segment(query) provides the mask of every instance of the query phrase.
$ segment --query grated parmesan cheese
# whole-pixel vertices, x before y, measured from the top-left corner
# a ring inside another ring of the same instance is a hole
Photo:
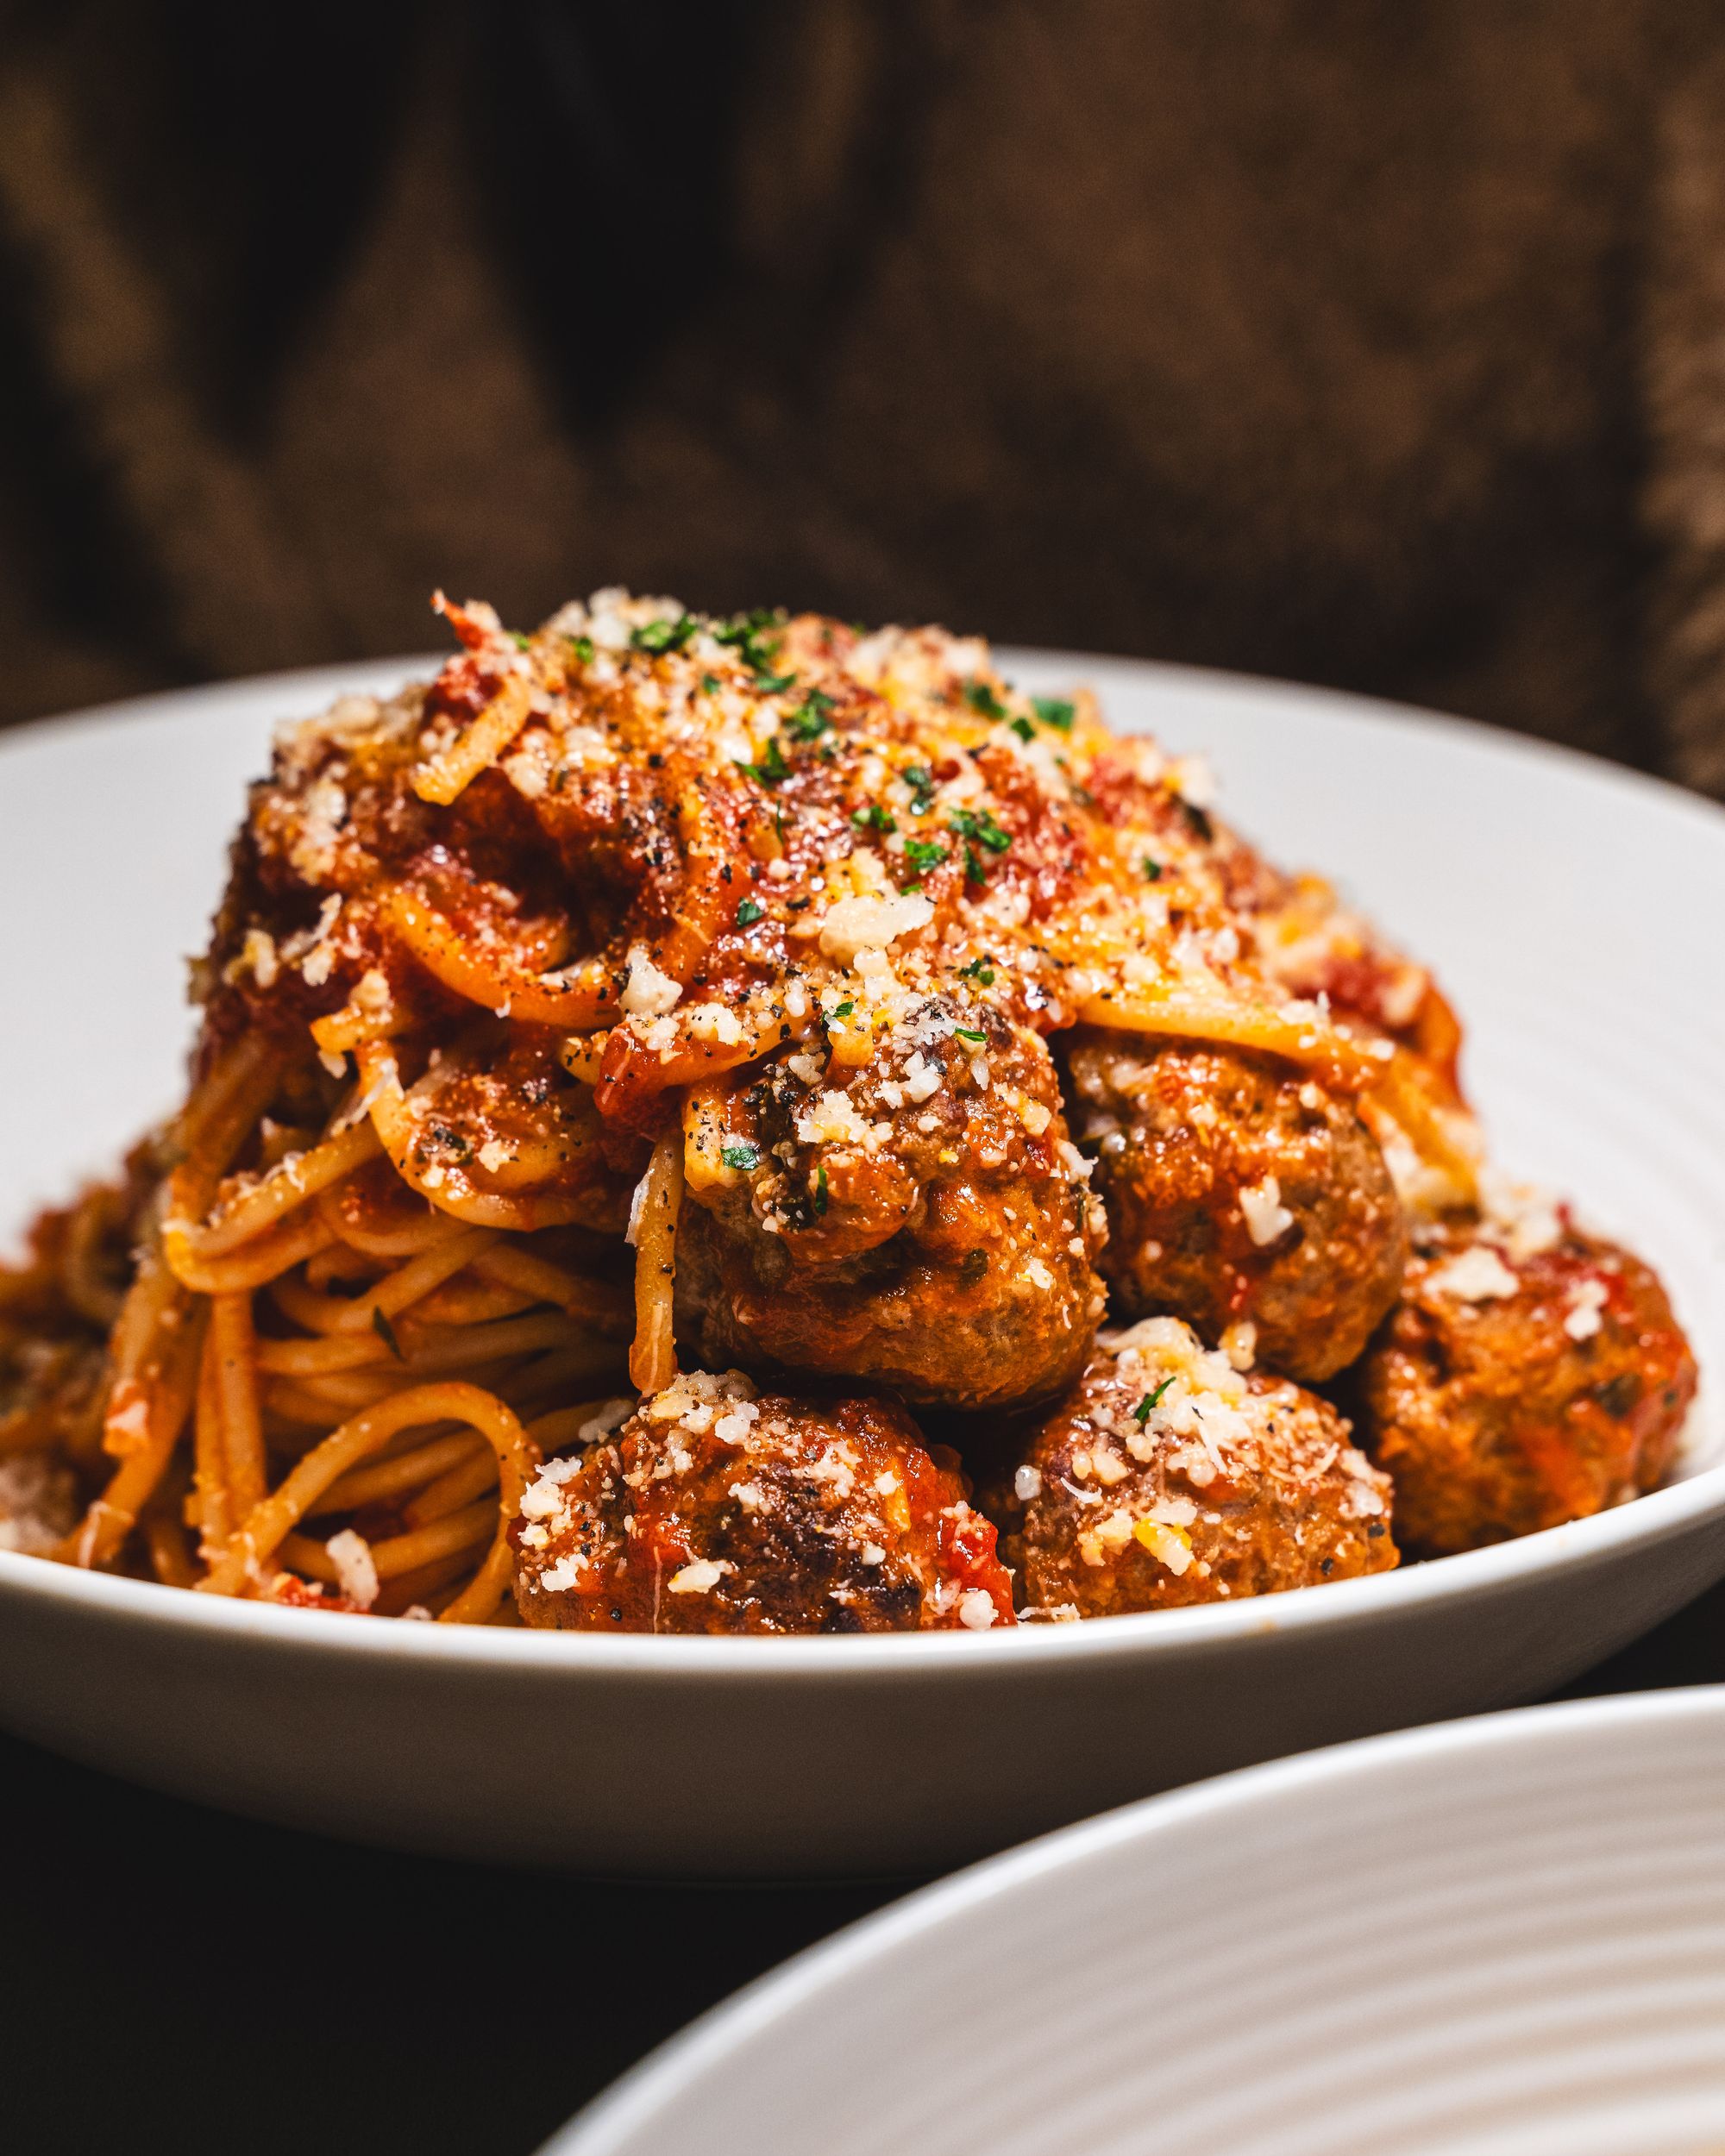
[[[658,1017],[674,1009],[682,993],[681,984],[655,966],[645,947],[637,943],[630,948],[626,982],[621,998],[621,1006],[627,1015]]]
[[[883,952],[895,941],[925,926],[934,917],[933,905],[925,897],[913,894],[883,897],[865,895],[841,899],[829,909],[820,928],[819,944],[824,954],[850,966],[864,950]]]
[[[1276,1241],[1294,1223],[1295,1214],[1282,1204],[1278,1177],[1269,1174],[1258,1184],[1245,1186],[1239,1192],[1239,1200],[1249,1235],[1254,1244],[1262,1249]]]
[[[835,1089],[820,1092],[795,1124],[797,1138],[806,1144],[864,1144],[872,1138],[871,1126],[862,1119],[846,1094]]]
[[[707,1593],[736,1568],[726,1560],[697,1559],[681,1567],[667,1583],[669,1592],[678,1594]]]
[[[370,1544],[350,1526],[329,1538],[323,1547],[336,1570],[341,1593],[361,1610],[369,1610],[377,1599],[380,1583]]]
[[[1607,1291],[1603,1283],[1596,1279],[1585,1279],[1577,1283],[1571,1293],[1563,1326],[1564,1332],[1570,1339],[1578,1343],[1596,1336],[1602,1329],[1602,1312],[1607,1301]]]
[[[1433,1269],[1426,1278],[1427,1290],[1471,1303],[1509,1297],[1519,1292],[1520,1282],[1498,1253],[1483,1244],[1475,1244]]]
[[[611,1434],[634,1413],[636,1403],[633,1398],[618,1396],[606,1401],[580,1426],[577,1433],[579,1441],[584,1445],[591,1445]],[[551,1463],[543,1472],[549,1472]]]

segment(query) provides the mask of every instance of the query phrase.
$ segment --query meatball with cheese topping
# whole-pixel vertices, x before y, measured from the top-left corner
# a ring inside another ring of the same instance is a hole
[[[1090,1169],[1068,1139],[1054,1065],[1041,1037],[986,1007],[932,996],[913,1002],[864,1065],[844,1065],[807,1050],[785,1054],[720,1100],[698,1103],[678,1265],[679,1323],[708,1363],[848,1377],[888,1388],[913,1404],[975,1411],[1055,1398],[1082,1370],[1105,1300],[1091,1262],[1107,1231],[1086,1185]]]
[[[1545,1217],[1441,1229],[1423,1238],[1396,1309],[1356,1375],[1364,1438],[1376,1460],[1393,1478],[1403,1539],[1421,1555],[1446,1554],[1504,1540],[1597,1512],[1656,1487],[1669,1469],[1697,1379],[1695,1363],[1657,1275],[1626,1250],[1578,1232],[1549,1209]]]
[[[1029,1605],[1051,1615],[1102,1616],[1266,1594],[1390,1569],[1399,1557],[1391,1532],[1390,1482],[1353,1446],[1348,1423],[1327,1402],[1283,1379],[1239,1369],[1178,1320],[1163,1316],[1102,1338],[1079,1387],[1036,1437],[1023,1462],[987,1500]]]
[[[1289,1065],[1236,1047],[1088,1032],[1077,1036],[1069,1056],[1079,1138],[1097,1155],[1097,1188],[1107,1206],[1112,1234],[1101,1263],[1123,1315],[1176,1314],[1215,1343],[1233,1326],[1251,1325],[1258,1357],[1306,1382],[1320,1382],[1355,1360],[1397,1294],[1408,1247],[1402,1209],[1380,1149],[1350,1102]]]
[[[882,1399],[758,1395],[745,1376],[686,1375],[642,1403],[618,1432],[573,1457],[550,1460],[525,1493],[516,1527],[518,1608],[529,1626],[552,1628],[726,1633],[830,1633],[960,1627],[977,1630],[1014,1621],[1009,1578],[995,1552],[995,1528],[969,1505],[954,1454],[926,1447],[905,1410]]]

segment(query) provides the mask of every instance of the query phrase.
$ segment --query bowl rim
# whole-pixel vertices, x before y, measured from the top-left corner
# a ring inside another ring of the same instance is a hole
[[[1616,1739],[1626,1753],[1652,1728],[1725,1721],[1725,1685],[1698,1684],[1506,1709],[1346,1741],[1234,1771],[1133,1802],[1051,1832],[922,1886],[777,1964],[672,2034],[577,2112],[542,2146],[537,2156],[606,2156],[728,2055],[819,1991],[1029,1885],[1110,1852],[1130,1849],[1191,1823],[1274,1806],[1308,1789],[1396,1773],[1402,1765],[1534,1750],[1580,1730]]]
[[[481,1670],[565,1672],[587,1682],[615,1678],[679,1684],[693,1676],[771,1684],[821,1676],[853,1685],[913,1670],[951,1682],[1027,1667],[1048,1670],[1223,1650],[1233,1641],[1291,1639],[1326,1630],[1346,1631],[1465,1600],[1509,1592],[1555,1573],[1581,1571],[1725,1516],[1725,1463],[1610,1510],[1500,1545],[1364,1576],[1234,1601],[994,1630],[781,1637],[593,1633],[380,1620],[367,1615],[242,1601],[58,1564],[37,1556],[0,1551],[0,1601],[14,1595],[92,1618],[123,1619],[193,1639],[224,1637],[256,1647],[373,1661],[401,1656]]]
[[[376,1658],[398,1654],[474,1667],[575,1672],[585,1680],[712,1677],[806,1680],[816,1672],[853,1684],[912,1667],[955,1682],[974,1671],[990,1679],[1022,1664],[1063,1666],[1225,1648],[1230,1641],[1352,1628],[1459,1598],[1506,1593],[1557,1571],[1587,1568],[1725,1517],[1725,1456],[1625,1505],[1506,1543],[1373,1575],[1234,1601],[978,1633],[957,1631],[766,1639],[580,1633],[404,1623],[221,1598],[0,1551],[0,1597],[21,1596],[95,1618],[127,1618],[198,1639],[227,1636],[260,1648]],[[1725,805],[1582,750],[1385,699],[1276,679],[1113,655],[1001,643],[1001,660],[1043,673],[1082,673],[1283,708],[1295,700],[1312,715],[1352,728],[1436,737],[1527,772],[1561,768],[1574,780],[1634,794],[1725,846]],[[152,693],[26,723],[0,734],[0,764],[15,753],[51,753],[55,742],[182,718],[201,706],[380,691],[440,663],[442,655],[422,653],[281,671]]]

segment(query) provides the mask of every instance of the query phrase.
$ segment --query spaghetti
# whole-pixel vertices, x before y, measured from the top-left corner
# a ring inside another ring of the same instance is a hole
[[[39,1222],[28,1264],[0,1277],[0,1356],[13,1372],[0,1454],[42,1452],[82,1492],[52,1554],[206,1592],[467,1622],[512,1622],[511,1525],[543,1458],[616,1426],[615,1395],[661,1393],[678,1373],[680,1216],[750,1192],[765,1230],[832,1241],[843,1208],[846,1153],[874,1144],[843,1088],[909,1056],[879,1097],[925,1101],[927,1012],[938,1004],[950,1082],[988,1087],[988,1040],[1038,1044],[1074,1025],[1222,1043],[1283,1061],[1368,1101],[1427,1167],[1465,1183],[1471,1161],[1453,1070],[1422,1053],[1436,994],[1422,975],[1270,872],[1210,821],[1194,770],[1106,732],[1088,702],[1020,696],[975,642],[760,615],[719,622],[612,592],[516,638],[484,606],[440,604],[463,647],[435,682],[381,704],[354,698],[281,737],[272,778],[255,788],[201,982],[205,1012],[190,1094],[173,1124],[135,1154],[125,1180]],[[1045,1094],[1013,1092],[1077,1273],[1080,1310],[1095,1240],[1049,1068]],[[800,1191],[727,1119],[763,1072],[801,1087],[783,1155],[812,1144],[819,1156]]]

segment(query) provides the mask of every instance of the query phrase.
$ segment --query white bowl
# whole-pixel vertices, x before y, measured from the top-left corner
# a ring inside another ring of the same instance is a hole
[[[1725,1476],[1716,1388],[1705,1388],[1678,1481],[1632,1506],[1514,1544],[1433,1564],[1256,1601],[1014,1633],[764,1640],[591,1637],[418,1626],[227,1602],[0,1554],[0,1723],[84,1761],[238,1810],[388,1844],[598,1871],[761,1876],[944,1867],[1128,1798],[1289,1751],[1538,1695],[1626,1643],[1725,1572]],[[1662,1269],[1706,1371],[1725,1371],[1725,1131],[1716,1087],[1725,1062],[1725,815],[1706,804],[1599,764],[1464,726],[1312,692],[1116,661],[1024,654],[1012,663],[1031,686],[1095,680],[1113,719],[1213,753],[1230,812],[1284,858],[1330,868],[1439,971],[1473,1026],[1468,1068],[1504,1159],[1571,1191]],[[269,720],[318,708],[338,689],[400,680],[405,661],[164,697],[0,743],[0,993],[13,1021],[0,1073],[0,1222],[13,1223],[106,1163],[177,1094],[187,1031],[181,961],[202,942],[246,775],[261,768]]]
[[[1547,1708],[1374,1740],[1229,1777],[1057,1834],[914,1896],[798,1958],[674,2039],[549,2143],[542,2156],[748,2156],[805,2151],[848,2156],[1716,2156],[1725,2140],[1725,1695],[1716,1689]]]

